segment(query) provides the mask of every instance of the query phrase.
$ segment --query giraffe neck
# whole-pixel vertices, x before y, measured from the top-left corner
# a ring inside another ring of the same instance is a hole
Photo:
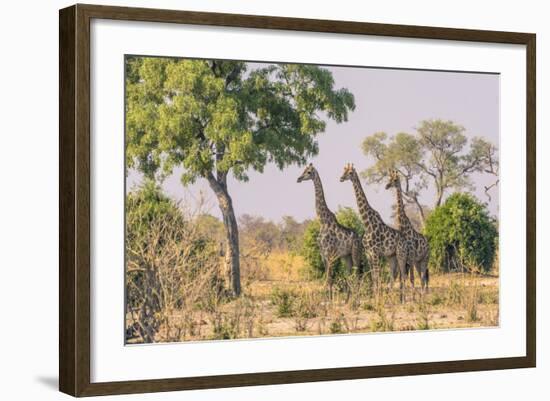
[[[363,190],[361,183],[358,176],[356,172],[353,172],[351,179],[353,186],[360,215],[362,219],[365,226],[370,227],[372,223],[373,219],[377,219],[378,214],[370,205]]]
[[[405,209],[403,199],[401,185],[399,181],[395,188],[396,192],[397,208],[397,229],[401,230],[410,226],[411,225],[407,215],[406,216]]]
[[[323,188],[322,183],[320,177],[316,174],[313,179],[315,190],[315,197],[316,209],[317,215],[322,225],[325,225],[336,221],[334,214],[330,210],[327,205],[325,200]]]

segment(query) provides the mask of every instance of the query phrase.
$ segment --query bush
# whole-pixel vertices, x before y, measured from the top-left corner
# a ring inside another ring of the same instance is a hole
[[[320,229],[320,223],[318,219],[315,219],[310,222],[306,228],[304,235],[302,250],[302,255],[309,269],[308,271],[318,278],[322,277],[324,273],[324,268],[323,263],[319,249],[318,241]]]
[[[489,216],[486,206],[478,201],[472,195],[461,193],[455,193],[448,198],[444,204],[434,210],[426,220],[425,233],[429,241],[431,250],[430,267],[434,271],[479,271],[486,272],[492,269],[497,247],[498,233],[495,219]]]
[[[152,223],[165,218],[173,220],[183,224],[183,216],[181,211],[175,202],[166,196],[155,182],[151,180],[146,180],[142,185],[132,190],[126,197],[126,241],[128,245],[135,242],[141,242],[143,246],[147,246],[147,235]]]
[[[220,274],[217,245],[201,233],[196,219],[186,214],[152,182],[147,182],[127,195],[126,212],[126,284],[127,340],[146,342],[167,341],[179,341],[187,335],[194,336],[196,328],[189,317],[195,313],[197,309],[211,310],[216,308],[223,296],[223,280]],[[174,313],[184,315],[188,319],[176,319]]]
[[[296,294],[291,290],[276,287],[272,290],[271,297],[271,302],[276,308],[278,317],[290,317],[294,315],[294,310],[296,298]]]
[[[164,218],[179,224],[183,222],[183,215],[174,202],[163,194],[160,188],[154,181],[146,180],[142,185],[132,190],[126,197],[126,239],[126,256],[128,264],[126,271],[127,289],[126,302],[130,310],[137,308],[142,304],[144,296],[141,289],[145,288],[146,274],[150,269],[144,268],[142,258],[136,257],[148,253],[150,248],[153,244],[150,237],[151,227]],[[168,240],[166,232],[163,237],[158,239],[158,243],[164,243]],[[150,313],[156,313],[157,307]],[[156,299],[153,303],[157,304]]]
[[[304,258],[309,270],[315,278],[319,278],[325,275],[325,267],[322,260],[319,248],[318,240],[320,229],[320,223],[318,219],[310,221],[305,230],[301,254]],[[358,214],[352,208],[347,207],[338,209],[336,216],[339,223],[344,226],[353,230],[362,238],[365,230],[364,226]],[[336,275],[341,275],[345,270],[342,261],[338,261],[335,266],[334,271]],[[366,266],[366,260],[363,260],[363,266]]]

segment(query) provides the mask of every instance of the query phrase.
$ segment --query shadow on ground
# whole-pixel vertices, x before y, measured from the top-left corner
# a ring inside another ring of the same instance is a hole
[[[59,380],[58,382],[58,377],[48,376],[40,376],[35,378],[37,382],[41,383],[41,384],[50,389],[53,390],[57,391],[58,390],[58,386]]]

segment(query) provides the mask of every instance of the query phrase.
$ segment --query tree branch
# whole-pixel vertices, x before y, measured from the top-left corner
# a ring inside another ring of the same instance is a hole
[[[498,186],[499,182],[499,180],[498,178],[495,182],[488,186],[484,186],[484,191],[490,202],[493,199],[489,193],[490,190],[495,187]]]
[[[437,179],[437,175],[426,167],[426,166],[421,163],[417,162],[413,163],[418,167],[425,173],[431,176],[435,179]]]

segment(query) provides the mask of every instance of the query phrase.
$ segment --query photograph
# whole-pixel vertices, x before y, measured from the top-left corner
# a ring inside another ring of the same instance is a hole
[[[300,64],[284,62],[184,58],[127,54],[124,58],[125,166],[125,345],[136,344],[361,334],[388,332],[499,327],[499,202],[500,74],[487,72],[429,70],[339,65]]]

